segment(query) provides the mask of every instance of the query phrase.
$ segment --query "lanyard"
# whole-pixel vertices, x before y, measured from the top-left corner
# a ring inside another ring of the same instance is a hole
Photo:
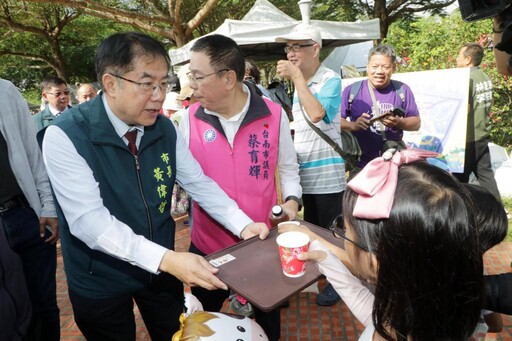
[[[368,88],[372,101],[372,112],[374,116],[376,116],[380,114],[380,107],[377,101],[374,93],[374,89],[369,80],[367,82]],[[377,120],[383,141],[387,141],[385,130],[386,129],[384,125],[381,120]]]

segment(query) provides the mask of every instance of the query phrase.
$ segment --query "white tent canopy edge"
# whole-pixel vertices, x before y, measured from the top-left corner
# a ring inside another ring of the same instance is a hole
[[[221,34],[229,37],[236,41],[242,49],[246,57],[258,60],[270,60],[286,58],[282,49],[283,44],[274,42],[276,37],[288,33],[301,22],[290,17],[278,9],[267,0],[257,0],[251,9],[241,20],[226,19],[222,25],[210,34]],[[378,18],[361,22],[341,22],[314,20],[310,21],[311,25],[318,27],[321,33],[324,48],[342,46],[380,38],[379,23]],[[169,50],[172,65],[185,64],[190,58],[190,49],[196,39],[180,48]]]

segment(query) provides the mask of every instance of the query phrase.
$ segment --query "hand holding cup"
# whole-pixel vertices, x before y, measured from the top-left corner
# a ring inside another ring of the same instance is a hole
[[[298,259],[298,255],[308,251],[310,238],[306,233],[295,231],[289,231],[280,234],[276,240],[279,246],[279,250],[282,267],[284,275],[290,277],[299,277],[304,275],[306,267],[305,261]],[[299,222],[291,221],[278,224],[280,231],[286,225],[300,225]]]

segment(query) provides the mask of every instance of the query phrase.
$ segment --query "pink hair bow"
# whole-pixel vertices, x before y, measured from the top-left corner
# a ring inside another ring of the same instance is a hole
[[[424,159],[431,157],[435,157],[439,154],[434,152],[418,149],[405,149],[392,154],[389,150],[385,152],[383,156],[376,158],[368,163],[348,184],[347,186],[359,194],[354,208],[353,215],[358,218],[371,219],[377,219],[388,218],[392,207],[397,183],[398,170],[401,165]]]

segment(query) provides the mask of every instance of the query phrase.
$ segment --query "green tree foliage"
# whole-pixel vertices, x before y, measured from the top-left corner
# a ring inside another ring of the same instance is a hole
[[[313,19],[325,20],[334,21],[355,21],[358,19],[365,19],[369,18],[365,15],[361,16],[361,14],[358,10],[353,4],[353,0],[328,0],[326,1],[316,1],[312,9],[312,15]]]
[[[156,0],[94,0],[54,0],[50,1],[40,0],[24,0],[25,3],[52,3],[52,4],[81,11],[85,14],[131,26],[137,30],[142,30],[147,32],[151,32],[174,43],[178,46],[182,46],[193,38],[194,33],[210,14],[220,0],[170,0],[166,1]],[[224,0],[224,2],[233,4],[236,0]]]
[[[428,70],[443,69],[456,67],[456,58],[461,47],[466,43],[476,42],[484,46],[486,52],[480,68],[493,80],[494,90],[494,101],[491,114],[491,139],[494,143],[504,146],[510,150],[512,146],[512,81],[506,76],[499,74],[496,70],[496,65],[493,52],[492,31],[492,24],[490,20],[485,20],[468,23],[461,20],[460,11],[455,11],[450,16],[443,18],[435,16],[422,18],[416,21],[409,22],[401,21],[392,26],[385,42],[394,45],[401,59],[397,72],[404,72]]]
[[[358,19],[373,18],[378,18],[380,23],[381,39],[386,38],[391,24],[403,19],[412,20],[418,14],[445,14],[444,9],[455,2],[457,0],[377,0],[373,1],[360,0],[349,1],[349,5],[352,9],[352,13],[359,13]]]
[[[129,29],[130,27],[88,16],[84,16],[79,12],[54,5],[25,3],[1,0],[0,5],[0,33],[3,37],[0,41],[0,77],[10,80],[23,91],[31,94],[31,98],[40,96],[39,85],[43,78],[50,75],[56,75],[71,83],[96,80],[93,61],[96,48],[100,40],[115,32]]]
[[[66,61],[63,56],[60,44],[61,35],[64,28],[79,16],[80,12],[63,8],[49,4],[32,4],[29,6],[16,1],[0,0],[0,33],[2,36],[0,43],[0,56],[8,55],[32,61],[35,68],[51,67],[60,78],[67,79],[67,74]]]

